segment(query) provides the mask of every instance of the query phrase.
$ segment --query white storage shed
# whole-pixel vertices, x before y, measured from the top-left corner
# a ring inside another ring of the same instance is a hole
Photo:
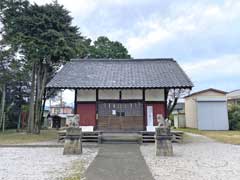
[[[205,90],[194,93],[186,97],[185,98],[185,109],[186,123],[186,127],[192,128],[196,128],[200,130],[228,130],[229,128],[228,114],[227,107],[227,103],[226,92],[215,89],[210,88]]]

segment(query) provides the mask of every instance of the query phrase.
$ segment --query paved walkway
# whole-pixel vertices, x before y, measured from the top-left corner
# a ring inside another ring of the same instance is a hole
[[[145,162],[139,148],[139,145],[135,144],[102,144],[100,147],[99,153],[89,167],[86,172],[86,179],[89,180],[126,180],[154,180],[150,172],[148,167]]]

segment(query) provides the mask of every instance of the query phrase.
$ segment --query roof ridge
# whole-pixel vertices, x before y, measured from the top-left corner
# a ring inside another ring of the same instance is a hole
[[[213,91],[224,94],[228,94],[227,93],[226,91],[218,90],[220,89],[210,88],[212,87],[198,91],[192,93],[184,97],[185,98],[189,97],[203,93],[207,92],[208,91]]]
[[[240,91],[240,89],[236,89],[228,92],[228,93],[237,92],[235,91]]]
[[[105,58],[91,58],[87,59],[81,58],[74,58],[70,60],[70,62],[79,61],[84,61],[88,60],[95,61],[171,61],[175,62],[177,61],[172,58],[144,58],[128,59],[116,59],[118,58],[114,59],[110,58],[109,59]]]

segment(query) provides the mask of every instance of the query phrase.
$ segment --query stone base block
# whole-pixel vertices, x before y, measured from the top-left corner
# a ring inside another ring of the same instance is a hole
[[[156,156],[173,156],[173,149],[171,140],[155,140],[155,152]]]
[[[65,139],[64,150],[63,155],[73,155],[82,154],[82,144],[81,139]]]

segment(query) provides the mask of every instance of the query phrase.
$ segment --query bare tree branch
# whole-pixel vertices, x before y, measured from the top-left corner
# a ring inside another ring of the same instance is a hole
[[[191,89],[187,89],[175,88],[177,89],[173,88],[175,89],[169,89],[168,95],[167,106],[167,116],[168,118],[170,114],[171,114],[179,99],[179,98],[183,98],[185,96],[189,94]]]

